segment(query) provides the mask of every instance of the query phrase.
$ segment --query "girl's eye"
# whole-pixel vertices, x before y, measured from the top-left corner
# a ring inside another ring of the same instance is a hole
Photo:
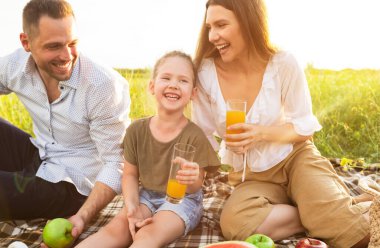
[[[188,81],[186,80],[179,80],[180,83],[188,83]]]

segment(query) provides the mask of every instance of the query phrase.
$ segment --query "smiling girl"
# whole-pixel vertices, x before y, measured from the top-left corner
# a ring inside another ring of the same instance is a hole
[[[130,247],[162,247],[192,230],[198,225],[203,211],[202,203],[203,195],[201,189],[204,176],[204,170],[216,170],[220,163],[213,149],[201,129],[184,116],[183,110],[196,93],[196,76],[194,67],[190,56],[178,51],[173,51],[165,55],[157,61],[153,71],[153,77],[149,85],[149,91],[154,95],[157,102],[157,115],[137,120],[128,127],[124,142],[124,152],[125,164],[123,178],[123,193],[125,206],[117,216],[106,226],[97,233],[80,243],[78,247],[124,247],[130,245]],[[184,161],[177,175],[179,182],[187,185],[186,195],[183,201],[177,205],[165,201],[165,194],[170,167],[173,148],[176,143],[190,144],[196,148],[194,162]]]

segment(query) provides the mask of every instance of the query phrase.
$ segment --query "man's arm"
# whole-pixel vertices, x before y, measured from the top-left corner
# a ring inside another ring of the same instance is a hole
[[[82,233],[85,227],[109,202],[111,202],[116,195],[116,192],[106,185],[100,182],[96,182],[94,187],[87,199],[83,205],[76,214],[68,219],[75,225],[72,231],[72,235],[76,238]]]

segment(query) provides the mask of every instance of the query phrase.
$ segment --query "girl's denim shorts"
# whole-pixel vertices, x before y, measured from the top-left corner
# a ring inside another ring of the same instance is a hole
[[[160,211],[171,211],[178,215],[185,223],[185,231],[183,236],[185,236],[188,232],[193,230],[197,226],[200,221],[201,217],[203,213],[203,195],[202,190],[192,194],[186,194],[184,198],[181,203],[177,204],[170,203],[165,200],[166,196],[166,193],[157,192],[141,188],[140,191],[140,203],[145,204],[151,211],[154,214]]]

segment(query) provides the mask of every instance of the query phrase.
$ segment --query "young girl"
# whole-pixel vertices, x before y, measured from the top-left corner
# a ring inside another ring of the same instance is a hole
[[[185,107],[196,94],[196,72],[190,56],[178,51],[173,51],[165,55],[157,61],[153,71],[153,76],[149,86],[149,91],[155,96],[157,103],[157,112],[155,116],[138,120],[131,124],[128,129],[124,141],[124,152],[125,164],[123,178],[123,193],[125,206],[117,216],[106,226],[97,233],[80,243],[77,247],[145,247],[161,247],[186,234],[197,226],[202,214],[202,201],[203,197],[201,187],[204,176],[204,169],[217,169],[220,163],[213,149],[202,130],[184,116],[183,112]],[[172,204],[165,200],[165,193],[170,167],[173,148],[176,143],[184,143],[193,145],[196,149],[194,162],[184,161],[176,178],[183,184],[187,185],[186,196],[180,204]],[[141,185],[139,190],[139,181]]]

